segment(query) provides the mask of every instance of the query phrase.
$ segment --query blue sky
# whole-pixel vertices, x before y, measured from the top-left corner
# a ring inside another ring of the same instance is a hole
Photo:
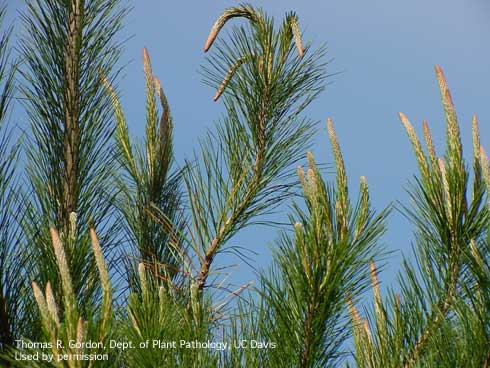
[[[312,151],[319,162],[332,162],[325,126],[326,117],[332,117],[343,150],[353,195],[357,194],[358,179],[362,175],[367,177],[374,205],[379,210],[393,201],[407,202],[405,190],[408,181],[416,171],[410,145],[396,114],[403,110],[421,134],[421,121],[427,119],[433,132],[436,145],[441,153],[444,134],[444,123],[434,71],[435,63],[442,66],[448,80],[457,110],[467,154],[471,146],[471,117],[475,112],[479,118],[483,146],[490,148],[490,48],[488,42],[490,34],[490,3],[486,0],[413,0],[409,2],[388,0],[356,1],[249,1],[253,5],[262,7],[271,15],[280,19],[287,10],[297,11],[305,39],[328,44],[328,57],[333,59],[328,68],[329,73],[341,72],[330,79],[331,84],[306,113],[323,124]],[[219,116],[223,106],[212,101],[214,91],[202,84],[198,70],[205,60],[202,49],[210,28],[223,9],[238,3],[230,1],[192,1],[134,0],[127,3],[134,8],[127,18],[121,39],[132,36],[126,43],[122,62],[128,64],[120,84],[123,105],[133,134],[141,137],[144,131],[144,85],[141,56],[143,46],[149,49],[155,74],[160,78],[170,102],[174,118],[175,151],[178,163],[191,156],[200,138]],[[401,251],[410,253],[411,226],[398,212],[392,212],[388,232],[383,240],[386,249],[395,252],[381,278],[385,285],[391,284],[399,265]],[[265,266],[271,261],[267,246],[276,236],[275,229],[249,228],[230,242],[257,251],[256,266]],[[232,279],[243,284],[254,277],[249,267],[242,262]],[[223,254],[219,264],[240,263],[238,259]],[[8,1],[11,19],[19,7],[18,1]],[[23,117],[16,113],[13,119],[20,123]]]

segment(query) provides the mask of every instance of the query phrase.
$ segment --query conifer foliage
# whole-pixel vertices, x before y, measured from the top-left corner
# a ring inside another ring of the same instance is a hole
[[[485,151],[481,145],[477,117],[473,117],[472,126],[473,146],[471,171],[464,161],[460,131],[453,102],[442,69],[436,65],[436,72],[446,120],[446,151],[438,158],[427,121],[423,123],[425,151],[411,123],[403,113],[398,114],[413,148],[419,171],[409,192],[412,205],[403,209],[415,226],[416,246],[414,250],[414,261],[406,260],[400,278],[401,293],[389,292],[389,297],[384,301],[379,290],[375,264],[371,265],[372,282],[374,293],[374,311],[369,319],[363,320],[351,302],[350,307],[356,350],[356,360],[359,366],[374,367],[384,366],[393,367],[450,367],[454,366],[485,367],[490,365],[488,290],[488,248],[490,218],[488,196],[490,180],[488,161]]]
[[[14,80],[16,67],[12,63],[10,48],[10,40],[13,28],[4,28],[5,7],[1,7],[0,12],[0,27],[2,27],[2,34],[0,38],[0,327],[0,349],[4,349],[13,344],[15,338],[27,330],[19,317],[25,315],[24,303],[22,301],[22,296],[27,287],[22,278],[25,258],[21,248],[21,230],[17,222],[21,218],[17,211],[18,205],[16,199],[16,194],[13,189],[18,182],[15,166],[18,161],[18,149],[11,146],[12,140],[12,130],[7,127],[7,118],[14,91]]]
[[[30,128],[25,141],[26,166],[25,215],[21,223],[29,259],[26,271],[30,281],[36,280],[42,284],[51,283],[56,301],[61,301],[61,278],[51,244],[50,227],[56,228],[65,247],[66,258],[72,274],[73,290],[81,309],[92,310],[101,292],[96,265],[91,252],[91,243],[88,235],[90,226],[98,227],[103,247],[108,249],[114,246],[117,235],[111,216],[115,188],[113,184],[114,173],[113,130],[111,102],[100,81],[99,70],[112,79],[117,75],[117,62],[122,48],[113,37],[120,29],[125,11],[117,0],[82,1],[34,0],[27,2],[25,11],[21,16],[24,31],[19,41],[21,65],[19,75],[21,92]],[[40,331],[37,324],[32,333]],[[31,303],[31,314],[36,307]]]
[[[466,165],[456,113],[444,74],[438,65],[436,71],[447,127],[445,152],[438,156],[427,121],[423,125],[424,148],[407,116],[398,114],[412,146],[419,171],[408,192],[410,205],[398,205],[415,227],[414,257],[406,259],[397,284],[384,296],[379,285],[379,264],[385,255],[380,243],[392,205],[378,212],[372,206],[366,177],[360,177],[357,197],[348,181],[342,152],[331,118],[326,121],[336,176],[331,182],[310,151],[317,124],[304,111],[324,89],[326,77],[325,49],[304,40],[297,14],[288,12],[279,24],[264,11],[246,3],[225,9],[211,28],[204,47],[208,59],[202,70],[205,82],[214,89],[214,101],[223,104],[224,114],[201,140],[196,153],[179,164],[173,148],[174,123],[166,93],[154,73],[148,50],[143,48],[142,72],[146,98],[145,137],[140,145],[131,135],[117,85],[122,44],[117,42],[127,9],[117,0],[28,0],[22,23],[18,63],[10,58],[10,28],[3,26],[0,41],[0,365],[7,367],[159,367],[384,367],[490,367],[490,174],[489,159],[481,144],[477,119],[473,119],[472,165]],[[229,291],[216,260],[227,252],[243,253],[229,242],[239,231],[257,224],[276,226],[274,211],[290,204],[289,223],[279,228],[270,266],[256,272],[257,285]],[[14,92],[21,95],[29,126],[20,142],[5,123]],[[21,360],[19,355],[49,353],[54,360]],[[223,349],[209,349],[201,345],[221,342]],[[372,303],[364,298],[370,286],[374,299]],[[0,8],[0,24],[6,12]],[[118,350],[113,342],[126,346]]]

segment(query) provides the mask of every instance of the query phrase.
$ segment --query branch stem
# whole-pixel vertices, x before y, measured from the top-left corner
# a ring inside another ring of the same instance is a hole
[[[408,358],[405,362],[403,366],[405,368],[409,368],[415,364],[420,355],[421,351],[435,329],[446,315],[449,311],[451,301],[454,295],[458,279],[459,272],[460,266],[457,260],[453,268],[453,271],[450,276],[450,281],[447,287],[444,300],[440,300],[437,304],[438,308],[438,313],[429,323],[427,327],[424,332],[418,340]]]
[[[250,205],[259,188],[262,179],[265,160],[265,151],[266,149],[265,134],[269,96],[269,88],[264,88],[263,97],[260,110],[258,116],[258,121],[256,134],[258,139],[256,143],[258,148],[253,169],[253,175],[247,187],[246,193],[242,201],[228,218],[212,240],[207,248],[205,256],[201,262],[201,266],[196,280],[198,290],[202,291],[204,287],[210,271],[210,267],[219,248],[222,244],[223,240],[233,227],[237,221]]]
[[[74,0],[70,6],[69,23],[69,34],[68,32],[65,48],[65,76],[66,78],[64,88],[64,111],[65,115],[64,124],[64,158],[65,169],[63,183],[63,191],[62,206],[60,215],[64,233],[67,233],[69,226],[69,216],[71,212],[76,212],[78,195],[79,190],[78,185],[78,163],[80,144],[80,128],[79,124],[80,112],[80,88],[79,84],[80,70],[80,55],[82,28],[82,6],[80,0]]]

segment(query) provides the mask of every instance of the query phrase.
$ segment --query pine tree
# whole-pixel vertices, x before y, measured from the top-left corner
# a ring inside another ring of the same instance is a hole
[[[213,25],[203,48],[209,55],[202,71],[206,83],[215,90],[214,100],[224,104],[224,115],[201,141],[196,154],[179,167],[173,151],[173,121],[169,102],[158,78],[153,73],[148,50],[142,49],[146,105],[146,130],[143,145],[131,138],[116,86],[122,45],[115,40],[127,10],[116,0],[29,0],[22,18],[24,30],[20,43],[19,89],[31,125],[23,146],[11,144],[14,134],[3,125],[13,96],[16,67],[9,58],[9,27],[0,38],[0,365],[10,367],[339,367],[490,367],[490,336],[490,165],[480,141],[477,118],[473,117],[473,166],[466,165],[455,109],[441,67],[435,68],[447,124],[446,152],[439,158],[427,122],[423,123],[425,150],[407,116],[398,114],[413,148],[419,171],[408,192],[411,206],[399,206],[415,227],[414,258],[405,260],[399,276],[399,294],[392,287],[384,298],[379,284],[380,261],[385,255],[379,245],[392,206],[378,212],[372,207],[366,178],[360,177],[358,200],[354,201],[340,145],[331,120],[326,120],[335,168],[335,182],[328,181],[310,150],[317,123],[305,116],[304,109],[322,93],[326,77],[325,49],[303,41],[297,15],[291,11],[278,24],[262,10],[245,3],[226,9]],[[275,226],[273,211],[290,203],[289,224],[279,230],[270,267],[257,271],[257,286],[244,285],[221,300],[227,286],[215,262],[225,252],[241,253],[229,243],[237,233],[258,223]],[[109,354],[109,360],[19,361],[14,354],[40,352],[81,356]],[[180,340],[203,342],[223,339],[231,347],[221,351],[180,347]],[[123,351],[107,349],[109,340],[130,341],[134,347]],[[51,342],[51,348],[15,346],[15,340]],[[16,167],[20,150],[26,155],[25,182]],[[71,347],[70,341],[81,343],[90,340],[103,344],[95,347]],[[227,35],[222,35],[223,27],[242,18]],[[366,304],[365,294],[370,285],[375,300]],[[155,346],[154,341],[177,343],[175,347]],[[5,11],[0,8],[0,26]]]

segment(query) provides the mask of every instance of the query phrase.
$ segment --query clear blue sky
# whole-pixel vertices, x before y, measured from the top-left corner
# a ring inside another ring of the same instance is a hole
[[[490,4],[487,0],[414,0],[409,2],[388,0],[298,1],[249,1],[254,5],[262,7],[270,14],[280,19],[286,11],[296,10],[305,39],[328,43],[328,56],[333,59],[328,71],[342,73],[331,78],[328,88],[307,112],[323,124],[312,151],[319,162],[332,162],[324,121],[332,116],[343,151],[353,194],[357,194],[358,178],[362,175],[367,177],[375,207],[381,209],[395,199],[407,203],[404,187],[415,172],[415,164],[406,135],[397,117],[397,111],[403,111],[421,134],[421,121],[427,118],[435,138],[435,142],[441,154],[444,134],[444,123],[434,71],[435,63],[442,66],[448,80],[461,124],[464,144],[468,153],[471,146],[471,117],[475,112],[479,118],[483,145],[490,149]],[[134,35],[126,44],[122,62],[129,62],[120,85],[123,105],[133,133],[141,137],[144,130],[144,89],[141,56],[142,47],[147,46],[151,56],[154,72],[161,80],[172,108],[175,126],[175,149],[178,163],[190,157],[198,141],[222,111],[222,106],[212,101],[214,91],[202,84],[198,70],[204,59],[203,46],[210,28],[223,9],[238,3],[231,1],[194,1],[134,0],[127,3],[134,7],[125,23],[124,36]],[[400,251],[409,253],[411,238],[411,225],[395,211],[390,218],[388,232],[383,239],[387,250],[397,250],[382,277],[385,285],[390,284],[399,267]],[[271,260],[267,245],[276,237],[274,229],[252,228],[235,237],[232,242],[261,253],[255,265],[264,267]],[[243,283],[253,278],[250,268],[242,263],[232,279]],[[221,264],[237,263],[237,259],[222,255]],[[8,1],[11,16],[18,7],[18,1]]]

